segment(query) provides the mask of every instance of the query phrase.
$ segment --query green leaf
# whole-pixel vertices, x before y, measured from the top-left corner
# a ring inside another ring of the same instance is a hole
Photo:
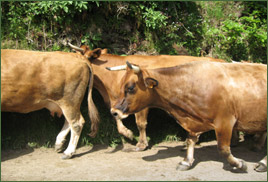
[[[68,14],[68,7],[64,6],[66,7],[63,7],[63,8],[66,14],[67,12]]]

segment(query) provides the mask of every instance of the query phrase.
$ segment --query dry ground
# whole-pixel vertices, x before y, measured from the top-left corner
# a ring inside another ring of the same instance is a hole
[[[267,181],[267,172],[263,173],[258,173],[254,171],[254,165],[267,154],[266,149],[258,153],[249,150],[249,148],[246,144],[233,148],[232,151],[235,156],[246,161],[248,166],[248,173],[238,173],[229,166],[224,159],[220,157],[217,151],[216,141],[204,142],[195,148],[195,162],[193,168],[187,171],[177,171],[176,166],[183,158],[185,151],[182,151],[183,146],[183,142],[169,142],[161,143],[143,152],[129,152],[132,147],[130,144],[121,145],[116,148],[108,147],[104,145],[98,145],[91,147],[82,147],[78,149],[74,158],[69,160],[60,160],[61,154],[54,152],[54,149],[48,148],[29,149],[12,151],[2,151],[1,160],[1,181],[13,180],[42,181],[56,180],[67,181],[77,181],[82,180],[87,181],[104,180],[108,181],[119,180],[125,181],[132,180],[147,180],[145,181],[156,180],[161,181],[188,180],[192,181],[207,180],[211,181],[215,180],[228,181]]]

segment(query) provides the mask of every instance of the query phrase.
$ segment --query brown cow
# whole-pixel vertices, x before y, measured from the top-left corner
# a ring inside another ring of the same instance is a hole
[[[63,159],[71,158],[74,153],[85,121],[80,111],[80,106],[88,84],[89,85],[88,104],[90,118],[92,123],[92,136],[96,135],[99,118],[97,110],[92,100],[93,75],[91,66],[88,60],[83,56],[75,53],[53,52],[43,52],[20,50],[10,50],[6,49],[1,51],[1,111],[27,113],[45,108],[47,108],[52,114],[57,113],[58,116],[65,115],[66,121],[63,128],[57,137],[55,147],[56,151],[61,151],[67,134],[71,131],[71,138],[68,147],[64,152]]]
[[[152,68],[169,67],[185,63],[196,61],[206,61],[221,62],[225,62],[224,60],[205,57],[181,56],[174,56],[162,55],[152,56],[138,55],[122,56],[107,54],[107,49],[102,50],[98,48],[92,51],[87,46],[83,45],[80,47],[75,46],[69,43],[70,48],[71,47],[86,57],[89,58],[92,64],[94,72],[94,88],[96,88],[102,96],[106,105],[110,108],[115,104],[116,100],[119,96],[119,82],[122,78],[125,72],[111,72],[106,69],[106,67],[111,67],[120,65],[125,64],[126,60],[132,61],[133,63],[141,65],[147,68]],[[148,142],[146,137],[146,133],[147,117],[149,109],[145,107],[145,109],[135,114],[136,119],[136,123],[140,134],[139,139],[136,150],[138,151],[143,150],[148,146]],[[121,118],[115,117],[117,125],[118,132],[131,139],[133,139],[133,133],[123,125]],[[128,115],[124,115],[124,118],[128,117]]]
[[[135,63],[141,65],[145,66],[148,68],[152,68],[169,67],[177,65],[194,61],[206,61],[221,62],[225,62],[224,60],[205,57],[179,56],[169,56],[165,55],[157,56],[144,56],[138,55],[126,56],[122,56],[107,54],[107,49],[101,49],[99,48],[92,51],[88,46],[84,45],[78,47],[68,43],[68,45],[79,53],[85,56],[91,60],[93,66],[94,72],[95,77],[93,86],[100,92],[107,106],[110,107],[114,105],[115,101],[118,96],[119,85],[119,81],[122,77],[123,73],[117,72],[110,73],[104,68],[110,66],[115,66],[124,64],[126,60],[130,60]],[[138,142],[136,146],[136,151],[146,150],[148,143],[146,136],[147,117],[149,109],[147,108],[135,114],[136,119],[136,123],[140,134]],[[116,117],[115,117],[119,133],[133,140],[133,133],[123,125],[122,120]],[[265,134],[264,137],[260,137],[260,140],[254,144],[254,150],[259,150],[263,147],[265,140]],[[128,115],[123,116],[126,118]],[[238,137],[235,138],[238,140]],[[125,65],[122,67],[126,67]],[[233,132],[236,133],[236,131]]]
[[[238,64],[207,62],[200,62],[188,63],[176,67],[156,69],[147,69],[132,65],[128,62],[128,68],[120,83],[120,95],[113,109],[114,115],[118,115],[119,118],[126,114],[130,114],[138,112],[147,107],[154,107],[161,108],[174,116],[179,124],[189,133],[187,155],[183,161],[178,165],[178,169],[183,170],[189,169],[192,165],[193,161],[194,146],[197,141],[200,134],[210,130],[215,130],[218,143],[218,149],[220,154],[227,159],[230,165],[244,171],[248,170],[245,162],[234,157],[231,153],[230,144],[233,128],[250,133],[262,133],[267,131],[267,65],[253,64]],[[255,169],[258,171],[267,171],[266,156]]]

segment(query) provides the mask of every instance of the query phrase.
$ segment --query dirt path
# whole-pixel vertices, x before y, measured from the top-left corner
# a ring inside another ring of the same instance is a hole
[[[248,173],[239,173],[232,171],[228,164],[219,155],[217,151],[216,141],[203,143],[195,148],[195,162],[192,170],[186,171],[177,171],[176,166],[183,158],[186,152],[181,150],[183,146],[183,142],[169,142],[161,143],[144,152],[127,152],[132,146],[128,144],[115,148],[111,148],[103,145],[99,145],[92,147],[83,147],[78,149],[74,158],[70,160],[60,160],[61,154],[56,153],[53,149],[41,148],[32,150],[8,151],[2,151],[1,176],[2,181],[12,180],[29,181],[34,180],[38,181],[59,180],[66,181],[71,180],[75,181],[84,180],[88,180],[92,181],[97,180],[118,180],[122,181],[135,180],[161,180],[180,180],[189,181],[207,180],[211,181],[215,180],[226,181],[267,181],[267,172],[263,173],[258,173],[253,170],[255,163],[266,155],[267,150],[256,153],[249,150],[247,146],[239,146],[232,149],[234,156],[246,160],[248,167]]]

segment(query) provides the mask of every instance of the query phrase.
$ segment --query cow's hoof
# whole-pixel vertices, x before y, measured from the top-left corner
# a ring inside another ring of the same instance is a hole
[[[147,145],[144,143],[138,143],[137,142],[135,151],[142,151],[146,150],[148,145]]]
[[[239,169],[243,171],[243,172],[247,172],[247,165],[245,161],[242,160],[240,161],[242,165]]]
[[[65,155],[62,155],[61,159],[66,160],[67,159],[71,159],[72,157],[72,155],[68,155],[64,154]]]
[[[264,164],[260,162],[259,162],[255,168],[254,169],[255,171],[260,172],[266,172],[267,170],[267,166]]]
[[[63,145],[55,145],[55,150],[58,154],[59,153],[63,151]]]
[[[177,165],[176,170],[184,171],[188,170],[191,166],[190,164],[184,161],[181,162]]]

